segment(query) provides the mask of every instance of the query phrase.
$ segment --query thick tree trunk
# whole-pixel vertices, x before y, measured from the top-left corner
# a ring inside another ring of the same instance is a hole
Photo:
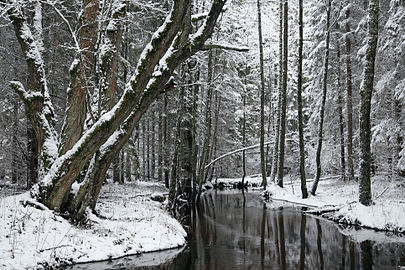
[[[151,104],[162,90],[178,64],[182,62],[201,49],[211,34],[225,1],[214,1],[202,27],[194,35],[190,35],[191,27],[191,3],[187,0],[174,0],[172,11],[162,27],[155,34],[140,60],[135,74],[131,79],[120,101],[107,113],[103,114],[66,153],[58,157],[48,172],[33,192],[39,200],[52,209],[59,211],[71,208],[75,200],[68,201],[72,184],[85,167],[89,166],[89,160],[93,158],[95,153],[100,150],[100,158],[112,158],[107,162],[100,162],[103,166],[111,163],[112,159],[121,149],[130,137],[130,133]],[[39,93],[34,100],[30,100],[30,105],[38,105],[32,110],[27,106],[27,115],[33,115],[34,130],[38,139],[45,167],[52,162],[48,160],[56,156],[51,150],[43,146],[45,141],[51,138],[55,141],[56,137],[51,123],[52,109],[46,87],[43,64],[38,64],[39,57],[27,59],[28,65],[33,67],[32,73],[37,79],[29,82],[38,83],[40,87],[30,87],[31,91]],[[35,47],[34,41],[25,39],[26,35],[22,35],[20,31],[26,23],[20,11],[15,17],[16,12],[10,11],[22,49],[26,55],[32,56],[27,48]],[[13,83],[13,87],[24,98],[26,93],[21,83]],[[103,170],[94,170],[95,173]],[[74,70],[78,65],[73,65]],[[68,118],[67,123],[72,120]],[[150,46],[154,50],[149,50]]]
[[[200,166],[198,172],[198,191],[196,201],[198,205],[202,190],[202,186],[205,179],[205,166],[208,158],[210,146],[212,122],[212,94],[213,88],[212,83],[213,85],[214,68],[216,61],[216,56],[213,56],[214,52],[210,49],[208,57],[208,79],[207,77],[208,82],[207,97],[205,111],[205,134],[203,146],[200,161]]]
[[[354,180],[354,176],[353,153],[353,135],[352,104],[352,80],[351,57],[351,43],[350,36],[351,32],[350,25],[350,10],[348,7],[346,10],[346,21],[345,28],[346,34],[345,38],[346,50],[346,69],[347,75],[346,79],[347,83],[347,123],[348,127],[347,136],[348,173],[348,180],[350,181]]]
[[[13,3],[7,12],[11,20],[15,30],[16,36],[26,60],[28,74],[27,79],[28,90],[25,89],[22,83],[15,81],[10,82],[11,87],[20,97],[24,104],[26,117],[30,126],[28,132],[29,138],[33,138],[29,141],[30,165],[30,180],[28,186],[37,182],[39,174],[45,174],[56,158],[57,154],[53,146],[57,140],[57,134],[53,126],[54,122],[54,115],[47,85],[45,67],[43,60],[41,47],[42,41],[42,27],[40,22],[36,22],[36,33],[32,33],[26,19],[22,6],[18,3]],[[38,2],[34,14],[34,23],[41,14],[36,14],[42,12],[41,3]],[[41,169],[38,164],[42,164]],[[41,163],[38,161],[41,157]]]
[[[283,35],[283,77],[282,94],[281,96],[282,100],[281,104],[280,127],[279,152],[278,167],[278,171],[277,184],[281,187],[283,187],[284,166],[285,148],[286,121],[287,99],[287,79],[288,74],[287,70],[288,66],[288,1],[286,0],[284,1],[283,24],[284,28]]]
[[[375,68],[375,60],[378,37],[378,24],[379,0],[370,0],[368,14],[369,12],[368,25],[368,38],[364,71],[364,75],[360,92],[361,99],[360,102],[360,148],[359,185],[359,202],[367,206],[371,205],[372,201],[371,194],[370,168],[371,164],[371,123],[370,119],[371,107],[371,101],[373,88]]]
[[[264,71],[263,48],[262,28],[261,15],[260,0],[257,0],[258,25],[259,45],[260,70],[260,81],[261,79],[260,88],[260,154],[261,160],[260,165],[261,163],[262,185],[265,190],[267,186],[266,165],[266,159],[264,146],[265,134],[265,114],[264,110],[265,104],[265,84]]]
[[[87,107],[87,97],[90,93],[90,89],[94,89],[96,64],[96,57],[95,55],[98,32],[99,0],[82,0],[82,6],[83,12],[80,17],[77,27],[78,35],[78,51],[75,59],[70,69],[70,83],[66,111],[66,115],[61,134],[61,142],[59,152],[60,156],[64,154],[79,140],[83,133],[86,117],[88,112]]]
[[[300,159],[300,168],[301,188],[302,198],[308,198],[308,193],[306,184],[305,163],[305,156],[304,127],[302,111],[302,80],[303,50],[303,38],[304,40],[303,33],[303,1],[299,0],[299,32],[298,61],[298,73],[297,92],[298,114],[298,125],[299,137]]]
[[[326,39],[325,58],[324,63],[323,80],[322,101],[320,111],[320,115],[318,135],[318,139],[316,155],[316,174],[314,182],[311,190],[311,194],[315,196],[316,192],[320,178],[321,172],[321,155],[323,139],[323,126],[325,114],[325,108],[327,93],[327,81],[328,77],[329,59],[330,32],[330,22],[331,4],[331,0],[327,0],[328,2],[327,11],[326,34]]]

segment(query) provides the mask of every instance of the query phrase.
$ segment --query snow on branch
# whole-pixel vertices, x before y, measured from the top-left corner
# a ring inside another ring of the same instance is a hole
[[[209,168],[211,165],[220,160],[228,156],[235,154],[239,152],[248,150],[260,147],[260,144],[255,144],[257,145],[254,145],[246,147],[239,149],[226,153],[211,161],[205,166],[205,169]],[[270,142],[265,142],[264,145],[269,145],[275,143],[272,141]]]
[[[196,22],[204,19],[207,18],[208,14],[206,11],[205,13],[201,13],[192,15],[191,18],[192,22]]]
[[[217,49],[230,50],[241,52],[245,52],[249,51],[249,47],[237,46],[222,44],[207,44],[203,46],[202,49],[203,50]]]

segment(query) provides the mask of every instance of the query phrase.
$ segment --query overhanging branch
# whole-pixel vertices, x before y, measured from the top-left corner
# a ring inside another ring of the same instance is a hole
[[[241,52],[245,52],[249,51],[249,48],[247,47],[242,47],[230,45],[216,44],[207,44],[203,46],[202,49],[203,50],[217,49],[230,50]]]

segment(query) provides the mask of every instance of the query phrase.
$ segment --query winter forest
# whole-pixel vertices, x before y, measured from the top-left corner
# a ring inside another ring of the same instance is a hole
[[[381,269],[402,269],[405,265],[405,11],[404,0],[192,0],[0,0],[0,251],[0,269],[58,269],[62,266],[72,269],[208,269],[266,269],[277,265],[283,269],[335,269]],[[124,261],[114,260],[135,254],[139,256]]]

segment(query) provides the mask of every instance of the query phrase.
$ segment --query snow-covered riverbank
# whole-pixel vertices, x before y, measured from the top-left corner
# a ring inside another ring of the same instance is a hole
[[[268,183],[267,190],[271,200],[285,201],[310,207],[308,212],[316,214],[327,213],[324,216],[339,223],[362,226],[367,228],[404,233],[405,229],[405,183],[398,181],[389,181],[381,177],[374,177],[372,181],[373,205],[369,207],[364,206],[358,202],[358,183],[354,181],[352,182],[342,182],[336,177],[327,178],[320,181],[316,195],[305,199],[301,198],[300,182],[297,176],[293,179],[287,176],[284,182],[284,189],[273,183]],[[225,183],[227,187],[236,186],[242,179],[217,179],[217,183]],[[246,180],[251,186],[260,186],[261,182],[261,177],[247,177]],[[309,191],[312,184],[312,180],[309,180],[307,186]]]
[[[372,182],[373,202],[372,206],[366,207],[358,202],[358,183],[354,181],[352,182],[343,182],[335,178],[321,181],[315,197],[310,195],[308,199],[301,199],[300,183],[297,181],[286,181],[283,189],[274,184],[269,184],[267,189],[271,198],[306,205],[313,209],[308,212],[319,213],[329,213],[324,216],[339,223],[354,225],[380,230],[392,231],[401,233],[405,232],[405,183],[398,181],[394,181],[390,182],[379,177],[375,177]],[[308,182],[308,191],[312,183]]]
[[[28,193],[0,198],[0,269],[15,269],[34,268],[38,266],[49,264],[53,265],[79,263],[112,259],[134,254],[178,247],[186,244],[186,233],[178,221],[170,216],[163,203],[151,200],[151,196],[167,193],[167,189],[160,184],[139,182],[122,185],[109,184],[103,187],[97,207],[99,217],[91,214],[88,224],[84,229],[72,225],[66,220],[57,215],[53,211],[36,209],[33,205],[24,203],[32,200]]]

